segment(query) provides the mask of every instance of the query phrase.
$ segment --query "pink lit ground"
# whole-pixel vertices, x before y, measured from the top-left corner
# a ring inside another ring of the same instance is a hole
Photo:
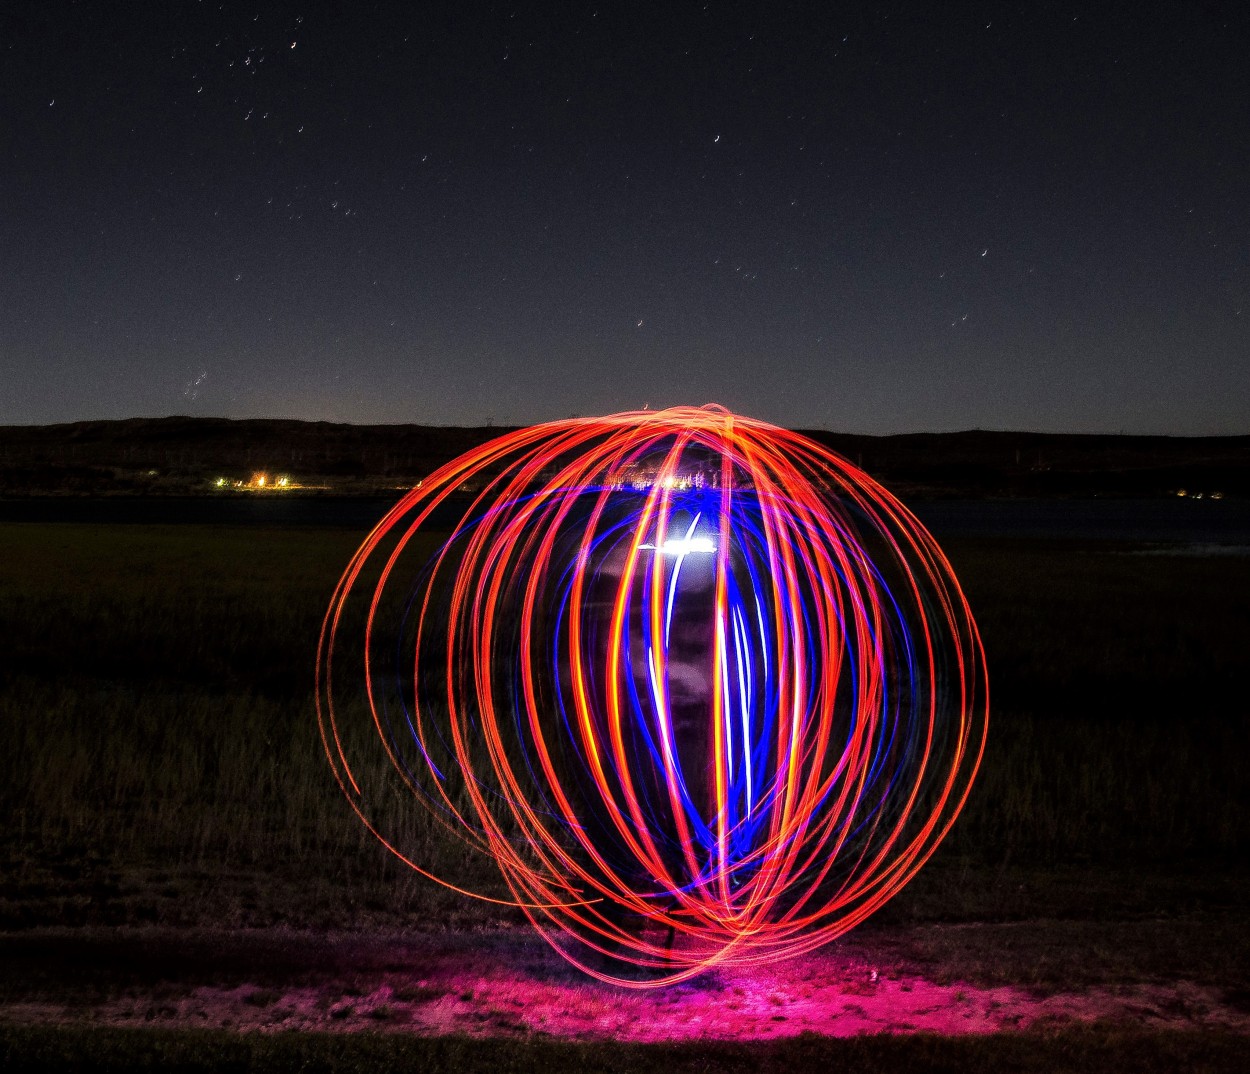
[[[1217,986],[1184,980],[1089,985],[1071,988],[933,980],[868,942],[837,944],[812,955],[755,970],[714,972],[681,986],[637,992],[599,984],[572,971],[531,935],[512,929],[416,936],[307,933],[267,930],[220,933],[132,929],[88,933],[40,929],[0,938],[0,948],[11,968],[26,973],[29,987],[7,991],[0,1005],[0,1022],[231,1028],[242,1031],[371,1031],[513,1037],[543,1034],[559,1038],[652,1041],[773,1039],[804,1033],[837,1036],[885,1033],[983,1034],[1102,1021],[1148,1028],[1250,1030],[1247,1006]]]

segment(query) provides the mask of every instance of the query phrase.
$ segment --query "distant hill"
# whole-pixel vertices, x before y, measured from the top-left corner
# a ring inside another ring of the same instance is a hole
[[[457,455],[502,433],[501,428],[404,425],[359,425],[299,421],[172,417],[35,426],[0,426],[0,495],[173,495],[226,493],[264,473],[270,488],[282,475],[305,492],[326,495],[362,495],[411,485]],[[954,433],[866,436],[807,430],[806,434],[859,465],[890,486],[917,496],[1060,496],[1089,495],[1146,496],[1173,494],[1178,490],[1250,497],[1250,437],[1170,437],[971,431]]]

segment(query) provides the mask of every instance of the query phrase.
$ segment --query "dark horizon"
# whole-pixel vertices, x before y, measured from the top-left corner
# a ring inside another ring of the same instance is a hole
[[[505,424],[490,419],[478,422],[404,421],[360,421],[268,415],[235,416],[209,413],[170,412],[162,414],[131,414],[119,417],[95,418],[75,418],[46,422],[11,422],[0,424],[0,430],[50,430],[83,425],[117,425],[182,421],[199,422],[325,424],[354,429],[407,428],[455,431],[508,430],[572,418],[593,418],[609,415],[587,414],[567,414],[532,422]],[[801,433],[811,432],[863,439],[877,439],[933,437],[952,438],[979,434],[1064,439],[1085,438],[1139,440],[1250,440],[1250,431],[1226,433],[1171,433],[1131,432],[1127,430],[1081,431],[1019,427],[974,426],[948,429],[916,428],[883,433],[854,431],[829,426],[791,424],[779,426]]]
[[[262,473],[290,480],[289,494],[328,496],[391,495],[396,487],[410,487],[452,460],[509,431],[505,427],[305,422],[299,419],[227,419],[190,416],[72,423],[48,426],[0,426],[0,499],[64,494],[114,496],[214,495],[251,485]],[[799,431],[907,497],[1115,498],[1189,495],[1243,501],[1250,496],[1250,437],[1183,437],[978,430],[876,436],[808,428]]]
[[[7,207],[0,229],[0,424],[39,424],[176,412],[331,421],[501,426],[709,400],[780,425],[877,435],[978,428],[1172,435],[1248,434],[1250,318],[1244,311],[1250,271],[1250,68],[1245,63],[1250,18],[1239,5],[971,4],[950,12],[914,2],[760,9],[755,5],[598,6],[561,17],[545,9],[421,10],[387,4],[347,12],[316,4],[86,5],[67,19],[30,0],[0,1],[0,112],[10,136],[3,159]]]

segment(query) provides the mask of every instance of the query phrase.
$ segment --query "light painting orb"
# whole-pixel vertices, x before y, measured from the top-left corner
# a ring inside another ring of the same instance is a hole
[[[345,570],[326,615],[318,651],[318,710],[325,750],[340,786],[362,821],[414,870],[468,895],[457,861],[431,861],[431,827],[440,824],[496,867],[517,906],[562,956],[593,976],[636,988],[672,983],[711,968],[750,965],[812,950],[863,921],[908,883],[945,836],[966,800],[984,748],[989,704],[984,655],[972,615],[946,558],[916,517],[866,474],[805,436],[708,406],[560,421],[507,433],[446,465],[405,496],[372,532]]]

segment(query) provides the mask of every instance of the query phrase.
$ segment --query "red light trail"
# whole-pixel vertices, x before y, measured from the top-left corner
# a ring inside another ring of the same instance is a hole
[[[909,882],[949,830],[966,799],[984,748],[989,706],[984,654],[968,604],[942,551],[912,513],[868,475],[806,437],[711,406],[562,421],[511,432],[446,465],[401,500],[356,552],[333,595],[318,645],[318,712],[326,755],[352,808],[386,846],[417,871],[459,892],[474,894],[407,849],[421,840],[395,830],[393,797],[400,792],[497,866],[516,906],[566,959],[597,978],[636,988],[672,983],[711,968],[756,964],[812,950],[861,922]]]

